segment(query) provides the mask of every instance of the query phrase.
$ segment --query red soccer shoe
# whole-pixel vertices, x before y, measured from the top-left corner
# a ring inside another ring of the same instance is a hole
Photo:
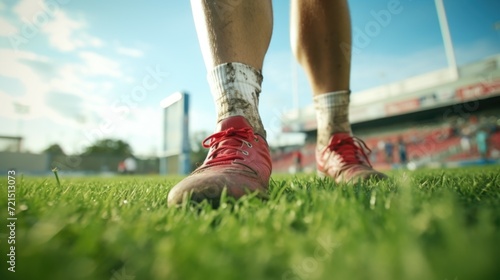
[[[387,178],[386,175],[373,169],[368,159],[367,155],[370,151],[366,145],[361,139],[352,136],[348,133],[335,133],[330,139],[329,145],[320,150],[316,149],[316,156],[318,175],[332,177],[337,183],[344,182],[350,182],[358,180],[366,180],[371,178],[382,179]]]
[[[216,208],[219,204],[223,189],[227,188],[227,195],[237,199],[248,193],[258,192],[258,197],[266,198],[272,164],[268,144],[263,137],[254,133],[252,128],[243,116],[233,116],[220,122],[216,133],[206,138],[203,142],[203,146],[210,149],[206,159],[203,164],[187,177],[177,184],[169,193],[167,202],[169,206],[181,204],[184,198],[190,196],[191,201],[198,202],[206,200]]]

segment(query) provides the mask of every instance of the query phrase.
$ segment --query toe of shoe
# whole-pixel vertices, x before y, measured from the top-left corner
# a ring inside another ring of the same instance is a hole
[[[169,192],[167,200],[167,204],[169,207],[178,205],[183,203],[184,200],[188,200],[192,202],[198,203],[206,200],[213,205],[218,204],[221,195],[225,185],[214,178],[212,178],[205,176],[200,180],[199,176],[191,175],[180,182]]]
[[[219,205],[223,190],[227,189],[227,196],[237,199],[250,192],[258,191],[258,196],[262,198],[266,198],[267,185],[252,177],[239,175],[240,176],[234,176],[234,174],[226,174],[223,172],[202,172],[197,174],[193,174],[187,177],[180,182],[168,193],[167,204],[169,207],[178,205],[183,203],[184,200],[189,200],[190,202],[199,203],[205,200],[215,208]]]
[[[341,175],[336,178],[337,183],[346,182],[368,181],[369,180],[384,180],[388,176],[367,166],[361,166],[357,165],[350,168],[339,174]]]

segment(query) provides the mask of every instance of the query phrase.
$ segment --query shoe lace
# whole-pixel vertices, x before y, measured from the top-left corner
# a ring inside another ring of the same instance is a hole
[[[249,147],[253,145],[247,140],[252,139],[257,139],[251,128],[246,128],[240,129],[230,128],[211,135],[202,142],[203,147],[211,149],[210,153],[207,158],[206,164],[212,164],[239,159],[244,159],[242,155],[248,155],[247,151],[242,149],[242,145],[245,144]]]
[[[349,164],[368,164],[371,168],[371,164],[368,158],[368,156],[371,152],[367,145],[358,137],[353,136],[349,137],[337,139],[332,139],[332,140],[325,151],[329,150],[334,152],[339,155],[344,163]]]

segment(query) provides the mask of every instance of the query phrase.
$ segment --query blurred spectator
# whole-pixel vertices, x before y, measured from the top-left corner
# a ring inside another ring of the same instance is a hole
[[[385,148],[385,143],[382,139],[378,141],[377,146],[377,147],[379,151],[383,151]]]
[[[117,170],[119,174],[125,174],[126,172],[125,162],[124,161],[120,161],[118,164],[118,166]]]
[[[393,163],[393,151],[394,147],[393,143],[389,140],[387,140],[386,142],[385,140],[385,145],[384,150],[385,148],[386,162],[389,163]]]
[[[468,154],[472,153],[471,152],[471,128],[467,125],[466,125],[462,128],[461,133],[461,138],[460,143],[462,150]]]
[[[299,150],[298,149],[295,153],[295,164],[296,172],[301,172],[302,170],[302,158],[303,156],[301,151]]]
[[[482,159],[486,159],[487,158],[488,146],[488,142],[487,144],[488,138],[488,134],[486,130],[487,129],[482,128],[484,129],[479,129],[476,134],[476,143],[478,151]]]
[[[402,136],[399,136],[398,141],[398,150],[400,159],[400,163],[402,164],[406,164],[407,162],[407,151],[406,144]]]
[[[493,134],[499,131],[498,128],[498,122],[497,117],[493,116],[490,116],[487,121],[487,125],[489,130],[491,134]]]

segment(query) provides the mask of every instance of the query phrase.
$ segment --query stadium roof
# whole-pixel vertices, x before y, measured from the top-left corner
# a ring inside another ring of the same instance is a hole
[[[454,104],[487,98],[500,95],[500,54],[483,60],[460,67],[457,78],[455,72],[447,68],[427,73],[397,82],[388,84],[351,94],[350,119],[353,124],[372,120],[442,107]],[[287,112],[282,117],[282,132],[300,132],[316,130],[316,117],[313,104],[304,108]]]

